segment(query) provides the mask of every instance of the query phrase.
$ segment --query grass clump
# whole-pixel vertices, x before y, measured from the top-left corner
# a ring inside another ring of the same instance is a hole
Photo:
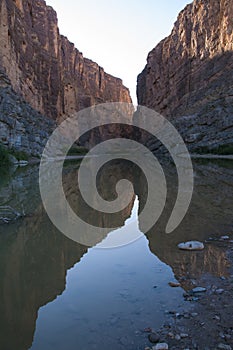
[[[13,149],[11,150],[9,150],[9,154],[13,156],[19,161],[28,161],[29,157],[27,153],[23,151],[17,151]]]
[[[8,150],[3,146],[0,143],[0,166],[9,166],[10,164],[10,159]]]

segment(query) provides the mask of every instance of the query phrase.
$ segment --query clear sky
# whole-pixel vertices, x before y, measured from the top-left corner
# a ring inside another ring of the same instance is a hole
[[[160,40],[169,35],[179,12],[191,1],[183,0],[78,0],[46,0],[47,4],[52,6],[57,11],[59,26],[61,34],[67,36],[84,55],[96,62],[105,69],[105,71],[122,79],[124,84],[129,88],[134,102],[136,105],[136,82],[137,76],[142,70],[146,63],[147,54]]]

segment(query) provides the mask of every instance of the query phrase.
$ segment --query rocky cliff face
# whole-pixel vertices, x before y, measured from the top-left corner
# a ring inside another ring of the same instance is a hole
[[[36,111],[18,95],[12,89],[9,79],[0,70],[0,144],[2,144],[6,147],[11,149],[12,148],[29,153],[35,156],[40,156],[43,150],[49,136],[55,128],[56,124],[55,121],[45,117],[43,115]]]
[[[11,82],[13,89],[24,97],[27,102],[36,110],[53,119],[58,120],[76,111],[96,103],[111,101],[131,102],[128,89],[124,87],[121,80],[108,74],[94,62],[84,57],[66,37],[60,35],[57,22],[56,12],[42,0],[0,0],[0,65],[5,71]]]
[[[220,144],[232,143],[233,119],[233,40],[233,2],[229,0],[214,1],[210,0],[195,0],[180,13],[170,36],[161,42],[149,53],[146,67],[138,77],[137,95],[139,104],[147,106],[170,118],[175,118],[174,122],[192,149],[192,143],[196,145],[214,147]]]

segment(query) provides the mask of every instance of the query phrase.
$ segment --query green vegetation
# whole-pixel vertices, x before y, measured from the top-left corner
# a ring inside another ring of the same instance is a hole
[[[217,147],[211,148],[210,148],[206,146],[200,147],[195,150],[195,153],[200,154],[207,154],[224,155],[233,155],[233,144],[229,144],[225,145],[221,145]]]
[[[0,146],[0,166],[9,166],[10,164],[9,152],[1,145]]]
[[[13,149],[8,149],[4,147],[4,146],[0,144],[0,164],[1,168],[3,166],[5,167],[10,165],[11,163],[10,156],[11,156],[15,157],[18,161],[25,160],[26,162],[29,158],[28,154],[22,151],[17,151]]]
[[[19,161],[23,160],[28,161],[29,157],[29,155],[25,152],[21,151],[17,151],[12,149],[13,150],[9,150],[9,154],[13,156]]]
[[[71,147],[68,153],[68,156],[81,156],[87,154],[88,150],[84,147],[80,146],[78,146],[75,145]]]

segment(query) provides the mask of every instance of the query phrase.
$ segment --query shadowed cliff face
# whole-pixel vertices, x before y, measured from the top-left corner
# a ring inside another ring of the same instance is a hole
[[[128,89],[124,87],[121,80],[108,74],[94,62],[84,57],[66,37],[60,35],[57,23],[56,12],[42,0],[0,0],[0,66],[4,69],[10,80],[13,88],[17,93],[21,94],[30,105],[41,113],[58,121],[76,111],[94,104],[104,102],[131,102]]]
[[[231,0],[212,1],[208,0],[194,0],[192,4],[188,5],[179,15],[170,35],[158,44],[148,55],[146,67],[138,77],[137,93],[138,103],[152,108],[165,116],[170,118],[174,117],[173,121],[176,127],[183,133],[191,149],[193,145],[213,147],[220,144],[226,144],[232,142],[233,128],[233,111],[232,107],[233,75],[233,4]],[[182,116],[190,116],[186,117],[180,118]]]

